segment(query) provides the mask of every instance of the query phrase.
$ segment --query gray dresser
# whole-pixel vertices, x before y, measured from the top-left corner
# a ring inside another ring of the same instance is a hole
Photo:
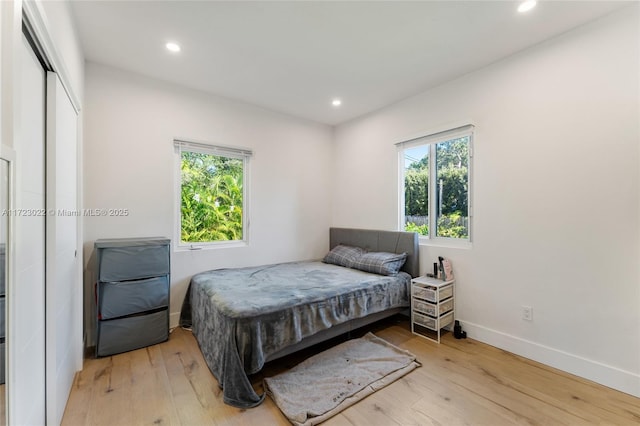
[[[97,284],[96,282],[97,326],[96,355],[100,357],[128,351],[166,341],[169,334],[170,255],[170,240],[165,238],[130,238],[125,239],[103,239],[95,241]]]

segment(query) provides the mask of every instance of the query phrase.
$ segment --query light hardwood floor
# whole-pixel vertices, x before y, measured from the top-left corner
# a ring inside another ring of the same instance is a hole
[[[412,335],[406,318],[395,317],[354,334],[354,338],[369,331],[415,354],[423,366],[325,422],[326,426],[357,425],[373,426],[382,425],[580,425],[585,424],[640,425],[640,399],[625,394],[470,339],[456,340],[448,332],[440,345]],[[83,371],[77,374],[63,420],[64,425],[289,425],[287,420],[268,397],[262,405],[254,409],[242,410],[224,404],[216,381],[208,370],[195,339],[188,331],[176,329],[165,343],[119,355],[98,359],[87,359]],[[267,365],[261,374],[253,378],[254,386],[261,392],[261,379],[288,368],[323,348],[313,348]]]

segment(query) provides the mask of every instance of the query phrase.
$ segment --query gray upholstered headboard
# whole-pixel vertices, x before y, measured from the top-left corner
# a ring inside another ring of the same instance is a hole
[[[413,232],[391,231],[374,230],[347,228],[330,228],[330,250],[340,244],[360,247],[369,251],[376,251],[396,253],[407,252],[407,259],[402,269],[413,277],[419,276],[418,234]]]

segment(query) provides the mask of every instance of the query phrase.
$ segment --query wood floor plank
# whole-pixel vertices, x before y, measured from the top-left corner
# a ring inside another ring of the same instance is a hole
[[[425,362],[423,371],[429,371],[431,376],[439,377],[436,381],[444,378],[447,384],[456,386],[459,391],[465,391],[466,397],[471,399],[484,398],[488,404],[482,404],[502,415],[509,411],[516,415],[512,420],[518,423],[536,423],[532,419],[542,417],[546,421],[557,424],[571,424],[581,420],[552,405],[545,404],[541,401],[520,393],[506,384],[507,380],[500,377],[500,373],[485,368],[477,370],[463,359],[453,358],[453,354],[449,353],[446,347],[441,347],[440,356],[433,357],[429,362]],[[412,342],[407,343],[409,350],[414,347]],[[444,377],[442,373],[447,373]]]
[[[384,388],[385,392],[377,392],[369,396],[346,410],[344,414],[346,418],[357,419],[352,412],[359,412],[361,417],[370,418],[369,423],[372,424],[383,421],[387,419],[401,425],[414,426],[421,426],[430,424],[430,419],[418,411],[411,409],[412,405],[420,400],[420,395],[411,392],[402,378],[397,381]]]
[[[354,424],[350,420],[345,417],[343,413],[340,413],[335,416],[329,419],[325,422],[324,421],[323,426],[354,426]]]
[[[93,376],[94,384],[87,420],[87,424],[99,426],[133,424],[133,414],[134,408],[131,402],[131,382],[130,353],[107,357],[102,369],[98,370]]]
[[[178,419],[176,405],[173,399],[169,380],[160,345],[156,345],[130,353],[131,377],[131,403],[135,408],[132,416],[134,424],[152,424],[159,425],[178,424]]]
[[[178,418],[178,424],[211,424],[216,425],[214,409],[215,402],[219,397],[214,388],[217,384],[209,372],[203,359],[198,359],[187,349],[179,331],[173,331],[170,341],[162,345],[161,350],[168,378],[170,389]]]
[[[578,421],[596,423],[600,417],[607,417],[616,423],[637,420],[634,414],[628,411],[625,415],[611,411],[610,404],[602,405],[593,403],[601,399],[601,386],[566,373],[494,348],[488,351],[465,356],[459,354],[456,358],[458,363],[464,366],[468,371],[483,376],[516,393],[520,393],[535,401],[551,406],[567,415],[560,414],[560,418],[564,418],[571,423]],[[465,340],[458,342],[449,342],[449,347],[455,349],[477,346],[478,342]],[[581,386],[556,386],[559,381],[574,382],[575,379]],[[523,364],[527,365],[531,368],[522,368]],[[493,353],[492,357],[486,354]],[[571,400],[571,404],[565,403]],[[500,355],[497,360],[496,354]]]
[[[76,373],[69,398],[67,402],[64,417],[70,424],[87,424],[93,392],[94,384],[93,378],[97,369],[102,368],[99,360],[93,360],[90,362],[86,362],[82,371]],[[107,359],[102,361],[106,363]]]
[[[640,399],[470,339],[458,340],[446,332],[440,345],[411,334],[406,320],[398,317],[352,333],[352,338],[371,330],[380,337],[415,354],[422,366],[325,422],[327,426],[428,425],[569,425],[598,424],[627,426],[640,424]],[[222,392],[206,364],[195,339],[188,330],[176,329],[168,342],[120,355],[98,359],[86,359],[83,372],[77,373],[62,425],[139,425],[146,424],[248,426],[267,424],[284,426],[290,424],[269,397],[258,408],[243,410],[222,403]],[[262,392],[261,380],[291,367],[320,349],[314,348],[268,364],[262,372],[250,378],[257,391]]]
[[[389,416],[389,413],[385,412],[379,405],[375,403],[375,398],[371,395],[343,411],[342,413],[345,418],[354,425],[375,425],[398,426],[403,426],[400,421]]]
[[[431,417],[446,424],[450,422],[449,418],[455,414],[457,418],[455,423],[503,424],[507,423],[514,424],[528,424],[526,417],[512,410],[497,403],[487,396],[462,387],[442,376],[443,371],[439,369],[434,373],[426,368],[407,378],[407,381],[416,392],[422,396],[421,401],[414,408]],[[442,414],[438,414],[439,410],[447,413],[446,420],[441,418]]]
[[[180,416],[180,424],[184,425],[213,424],[222,426],[259,425],[264,418],[272,419],[269,424],[276,424],[288,425],[289,423],[270,399],[258,407],[248,410],[239,409],[222,403],[222,393],[217,381],[210,372],[195,339],[188,333],[183,330],[175,330],[173,344],[164,346],[163,351],[176,403]]]

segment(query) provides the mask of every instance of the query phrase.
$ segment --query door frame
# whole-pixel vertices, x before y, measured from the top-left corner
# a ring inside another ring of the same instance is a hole
[[[9,0],[0,2],[0,92],[1,96],[0,119],[0,143],[2,147],[0,151],[5,158],[9,157],[11,174],[15,186],[15,156],[11,159],[11,153],[17,146],[13,143],[19,136],[19,108],[20,102],[18,84],[20,77],[20,53],[24,24],[28,29],[32,39],[37,42],[38,51],[46,60],[51,70],[55,71],[77,115],[77,146],[76,150],[77,178],[77,198],[78,212],[82,204],[82,149],[81,124],[82,120],[80,99],[72,84],[72,79],[54,39],[52,29],[40,0]],[[73,355],[76,371],[82,370],[83,354],[82,321],[82,303],[74,308],[79,311],[79,332],[72,336],[74,346]],[[15,225],[10,220],[8,256],[10,260],[8,267],[7,288],[8,292],[15,288],[14,275],[15,271],[10,259],[14,259]],[[13,424],[12,420],[20,405],[9,391],[6,397],[6,412],[7,424]],[[12,351],[10,347],[7,352],[7,379],[8,389],[17,378],[11,362]],[[7,335],[10,336],[12,325],[16,321],[10,301],[7,308]],[[77,224],[77,247],[81,257],[83,240],[82,233],[83,225],[81,215]],[[74,276],[82,290],[83,277],[82,268],[83,262],[78,259]],[[15,187],[10,190],[10,202],[15,207]],[[44,421],[50,424],[49,409],[46,409],[47,417]],[[45,395],[45,408],[48,403],[49,395]],[[45,297],[45,311],[50,302]]]

